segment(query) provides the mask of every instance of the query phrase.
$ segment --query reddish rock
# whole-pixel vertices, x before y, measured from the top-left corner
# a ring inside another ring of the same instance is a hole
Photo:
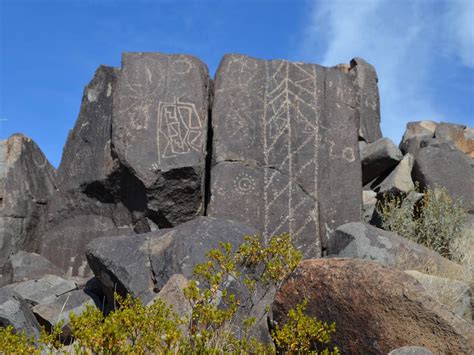
[[[424,288],[412,277],[399,270],[385,267],[376,263],[355,259],[333,259],[312,259],[303,261],[291,276],[285,282],[277,293],[272,307],[273,321],[281,325],[285,322],[288,311],[308,298],[307,314],[327,322],[336,322],[336,331],[331,338],[332,345],[336,345],[341,349],[343,354],[386,354],[396,348],[409,345],[422,346],[437,354],[467,354],[474,345],[474,328],[460,318],[455,316],[425,293]]]

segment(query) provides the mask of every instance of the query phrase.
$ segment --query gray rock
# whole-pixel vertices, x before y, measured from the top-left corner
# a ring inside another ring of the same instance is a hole
[[[465,209],[474,213],[474,170],[470,164],[470,159],[463,153],[447,142],[437,139],[422,142],[421,147],[415,156],[415,164],[413,170],[413,178],[420,183],[421,187],[428,187],[433,188],[440,187],[444,187],[452,198],[458,200],[462,200],[462,204]]]
[[[277,60],[273,61],[259,60],[240,55],[225,55],[216,74],[215,93],[212,112],[213,140],[213,167],[211,173],[211,196],[207,212],[209,216],[239,220],[259,230],[267,240],[272,235],[289,232],[306,256],[319,256],[327,238],[337,226],[348,221],[359,220],[361,201],[360,174],[358,148],[358,130],[357,89],[348,75],[340,70],[314,65]]]
[[[4,288],[0,288],[0,327],[12,326],[17,333],[24,332],[29,337],[39,338],[40,330],[40,326],[32,313],[28,307],[27,303],[14,291]]]
[[[151,219],[161,228],[170,227],[189,220],[204,213],[204,186],[207,140],[209,102],[211,82],[209,78],[207,67],[195,57],[183,55],[168,55],[157,53],[123,53],[122,66],[113,105],[112,142],[115,151],[121,163],[143,186],[146,194],[147,208]]]
[[[396,145],[388,138],[382,138],[370,144],[363,148],[360,153],[362,168],[362,182],[364,185],[370,182],[374,179],[380,177],[388,172],[397,165],[399,161],[404,157]]]
[[[444,305],[453,313],[467,321],[472,323],[472,316],[473,306],[471,306],[471,298],[472,296],[470,286],[464,282],[459,281],[426,274],[413,270],[409,270],[405,272],[412,276],[420,282],[431,297]]]
[[[36,279],[16,283],[5,286],[5,288],[11,289],[19,294],[31,307],[40,304],[50,303],[52,301],[58,296],[76,289],[78,286],[76,282],[54,275],[44,275],[43,277]]]
[[[361,58],[355,58],[351,60],[351,67],[349,73],[353,79],[354,83],[360,94],[360,102],[358,107],[360,114],[360,127],[359,134],[367,143],[372,143],[383,137],[380,126],[380,101],[377,83],[378,83],[378,78],[374,67]]]
[[[402,270],[416,270],[428,274],[463,280],[464,270],[460,265],[449,260],[441,256],[435,252],[425,247],[391,232],[386,231],[363,223],[349,223],[341,226],[336,230],[334,238],[330,240],[328,248],[328,254],[333,254],[339,257],[343,257],[364,259],[377,262],[386,266],[398,268]]]
[[[403,346],[405,347],[398,348],[391,351],[388,355],[434,355],[431,351],[423,347],[415,346]]]
[[[380,193],[385,193],[389,192],[394,193],[404,193],[406,194],[415,189],[415,186],[412,179],[411,175],[413,167],[415,161],[412,154],[408,153],[403,158],[396,167],[380,184],[376,189]]]
[[[0,265],[4,264],[9,256],[20,250],[29,250],[34,237],[34,231],[44,210],[46,202],[54,189],[55,171],[39,148],[31,139],[20,134],[11,135],[7,140],[0,141]]]
[[[2,278],[0,278],[0,286],[4,285],[28,280],[37,279],[47,274],[62,276],[62,272],[58,267],[42,256],[34,253],[28,253],[24,251],[19,251],[19,252],[9,257],[2,269]]]

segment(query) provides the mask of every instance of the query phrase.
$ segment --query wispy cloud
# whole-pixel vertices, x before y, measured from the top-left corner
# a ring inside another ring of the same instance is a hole
[[[462,1],[449,0],[434,2],[429,1],[375,0],[335,1],[319,1],[312,4],[311,18],[307,26],[307,35],[303,47],[303,54],[305,58],[316,60],[330,66],[347,61],[356,56],[362,57],[374,65],[378,73],[381,98],[382,122],[383,133],[397,142],[400,138],[408,121],[427,119],[443,119],[443,112],[433,96],[433,89],[430,85],[430,77],[435,74],[439,55],[454,57],[467,66],[473,66],[473,4],[472,0]]]

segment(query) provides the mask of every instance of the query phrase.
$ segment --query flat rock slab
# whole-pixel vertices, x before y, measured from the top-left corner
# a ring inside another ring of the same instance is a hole
[[[19,252],[9,257],[2,269],[2,278],[0,278],[0,286],[12,283],[41,278],[43,276],[47,274],[62,276],[63,274],[59,268],[41,255],[33,253],[29,253],[24,251],[19,251]]]
[[[419,346],[425,347],[436,354],[468,354],[474,345],[474,328],[468,323],[454,315],[443,306],[428,296],[420,283],[400,270],[385,267],[377,263],[356,259],[312,259],[303,261],[283,284],[277,293],[272,308],[273,320],[281,325],[287,322],[287,312],[307,298],[308,302],[305,314],[330,323],[335,322],[337,329],[331,336],[331,345],[336,345],[346,353],[357,354],[386,354],[394,349],[415,342]]]
[[[288,231],[306,256],[319,256],[327,238],[337,225],[360,219],[361,193],[360,164],[358,150],[358,92],[349,75],[337,69],[315,65],[276,60],[272,61],[259,60],[240,55],[225,55],[216,74],[214,99],[212,111],[213,145],[213,167],[211,173],[211,197],[207,212],[209,216],[239,220],[259,230],[265,238]]]
[[[184,55],[168,55],[157,53],[124,53],[122,57],[122,66],[113,105],[112,142],[115,151],[121,163],[132,172],[145,187],[148,200],[148,208],[161,227],[170,227],[191,219],[204,213],[204,185],[210,88],[211,84],[206,65],[195,57]]]
[[[376,187],[373,189],[380,193],[387,193],[389,192],[397,194],[398,193],[403,193],[407,194],[415,189],[415,186],[412,179],[411,175],[415,160],[413,154],[407,153],[392,172]]]
[[[467,211],[474,212],[474,169],[471,165],[470,158],[446,141],[437,139],[434,139],[423,142],[415,157],[415,164],[413,170],[413,178],[420,183],[422,187],[428,187],[433,189],[437,187],[444,187],[452,198],[458,200],[462,200],[462,205]]]
[[[464,273],[462,266],[445,258],[433,251],[408,239],[402,237],[394,233],[383,230],[370,225],[358,222],[355,222],[340,226],[336,231],[334,237],[329,241],[328,254],[344,258],[355,258],[368,260],[377,262],[386,266],[393,267],[403,270],[417,270],[424,273],[462,280]]]
[[[6,140],[0,141],[0,265],[4,264],[9,256],[20,250],[28,250],[34,238],[33,231],[39,221],[40,216],[44,213],[45,204],[55,187],[55,171],[37,145],[29,138],[20,134],[14,134]]]
[[[4,288],[10,289],[16,292],[32,307],[38,304],[47,304],[52,302],[58,296],[77,289],[77,283],[73,281],[64,279],[64,278],[54,275],[45,275],[37,280],[29,280],[8,285]]]
[[[87,306],[91,306],[95,307],[100,305],[96,299],[82,290],[73,290],[75,291],[68,292],[55,298],[44,304],[39,304],[33,307],[32,311],[38,320],[40,324],[50,331],[55,325],[62,321],[63,322],[62,331],[60,338],[62,342],[67,344],[71,342],[72,333],[68,322],[72,313],[79,315],[85,311]]]
[[[25,332],[28,337],[32,337],[39,338],[40,330],[40,326],[25,300],[17,293],[12,290],[5,288],[0,288],[0,327],[12,326],[17,333]]]

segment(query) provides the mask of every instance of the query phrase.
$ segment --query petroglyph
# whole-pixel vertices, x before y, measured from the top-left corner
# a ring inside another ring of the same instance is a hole
[[[190,59],[185,57],[176,60],[172,62],[172,66],[174,73],[182,75],[187,74],[190,72],[193,67],[193,65]]]
[[[256,184],[253,177],[249,174],[245,173],[240,173],[240,174],[236,176],[233,182],[234,188],[237,193],[243,195],[250,194],[255,190],[256,186]]]
[[[325,222],[332,230],[337,223],[357,220],[360,216],[358,198],[360,173],[358,168],[357,141],[357,115],[354,103],[356,96],[350,77],[338,71],[316,65],[277,60],[265,61],[238,55],[231,55],[224,58],[216,75],[212,122],[213,126],[214,158],[217,163],[212,172],[211,190],[212,194],[208,210],[209,216],[241,220],[260,230],[266,239],[282,232],[289,232],[296,240],[297,245],[305,250],[305,255],[317,256],[325,241],[327,228]],[[237,181],[249,182],[238,178],[244,170],[252,176],[255,185],[250,185],[253,193],[247,194],[237,187]],[[349,203],[342,202],[349,195],[355,199]],[[248,197],[253,195],[257,196],[257,200]],[[228,183],[217,182],[227,179]]]
[[[175,98],[172,103],[159,102],[158,119],[158,138],[157,140],[159,163],[161,158],[171,158],[182,154],[186,154],[193,150],[200,153],[202,142],[202,125],[196,110],[195,104],[181,101]],[[164,139],[166,143],[162,143]]]

